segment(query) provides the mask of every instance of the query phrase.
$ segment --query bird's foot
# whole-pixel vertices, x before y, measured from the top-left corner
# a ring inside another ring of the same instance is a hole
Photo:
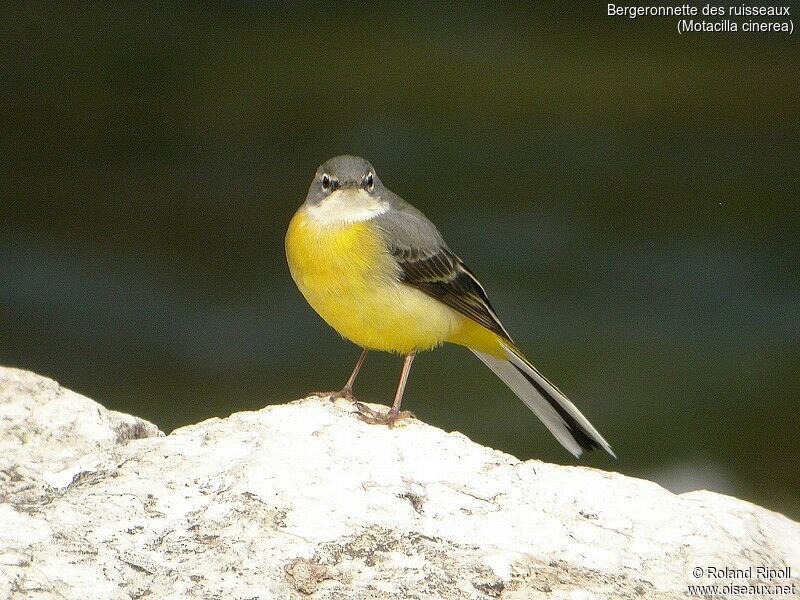
[[[415,415],[410,411],[403,411],[395,412],[391,410],[385,413],[376,411],[372,409],[360,402],[356,401],[355,406],[358,412],[358,417],[363,421],[370,424],[381,424],[393,428],[397,421],[407,418],[415,418]]]
[[[325,398],[333,402],[338,399],[343,399],[355,402],[356,400],[351,388],[346,387],[339,391],[323,392],[312,392],[311,395],[316,396],[321,398]]]

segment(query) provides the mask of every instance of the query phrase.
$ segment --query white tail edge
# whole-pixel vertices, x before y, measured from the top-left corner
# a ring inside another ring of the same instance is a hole
[[[599,447],[603,449],[616,459],[616,456],[608,443],[565,395],[536,370],[527,360],[511,347],[504,345],[504,349],[508,358],[504,360],[476,350],[472,350],[528,407],[536,415],[563,446],[576,457],[580,457],[583,451]]]

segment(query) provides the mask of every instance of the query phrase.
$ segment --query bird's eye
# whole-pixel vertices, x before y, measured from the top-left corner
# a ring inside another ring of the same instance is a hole
[[[365,184],[368,191],[372,192],[374,189],[374,174],[370,171],[365,178]]]
[[[327,174],[323,174],[321,182],[321,186],[323,190],[328,191],[331,187],[331,177]]]

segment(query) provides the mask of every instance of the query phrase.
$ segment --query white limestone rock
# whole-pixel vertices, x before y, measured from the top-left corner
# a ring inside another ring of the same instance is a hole
[[[0,367],[0,598],[22,599],[237,598],[245,599],[484,598],[525,599],[686,598],[689,584],[749,584],[750,580],[711,580],[694,575],[695,568],[763,566],[800,572],[800,524],[749,503],[707,492],[675,495],[652,483],[594,469],[525,462],[412,419],[393,429],[359,422],[349,402],[311,398],[184,427],[165,437],[150,423],[113,412],[34,374]],[[800,595],[799,580],[774,578],[770,583],[792,585]]]

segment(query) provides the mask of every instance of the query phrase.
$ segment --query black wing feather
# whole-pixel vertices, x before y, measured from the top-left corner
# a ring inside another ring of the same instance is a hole
[[[512,340],[499,320],[483,288],[472,273],[450,249],[443,245],[435,253],[427,254],[408,248],[393,247],[391,251],[401,269],[401,281],[420,290],[442,302],[507,340]]]

